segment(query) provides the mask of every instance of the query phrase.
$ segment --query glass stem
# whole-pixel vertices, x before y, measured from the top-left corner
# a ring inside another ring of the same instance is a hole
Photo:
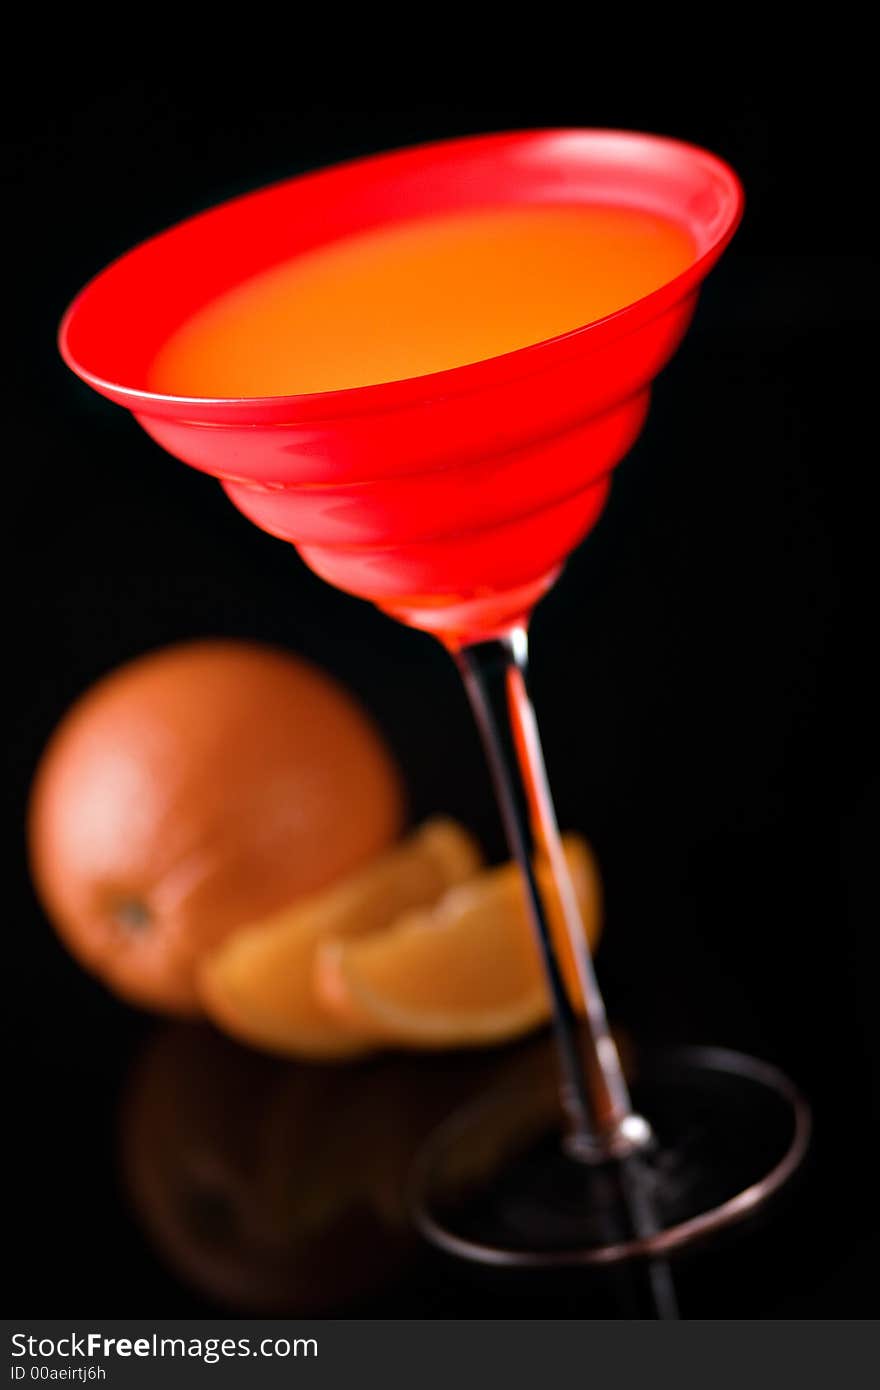
[[[634,1113],[617,1049],[609,1027],[575,893],[562,848],[534,713],[527,689],[528,641],[525,627],[516,627],[502,638],[462,646],[453,653],[461,671],[485,747],[511,853],[522,870],[530,914],[550,994],[561,1072],[563,1106],[570,1124],[568,1149],[586,1161],[602,1161],[643,1147],[652,1137],[645,1121]],[[561,906],[570,950],[576,966],[580,1000],[569,998],[547,908],[542,898],[535,865],[542,860],[548,864]],[[579,1026],[578,1012],[584,1015],[584,1027]]]

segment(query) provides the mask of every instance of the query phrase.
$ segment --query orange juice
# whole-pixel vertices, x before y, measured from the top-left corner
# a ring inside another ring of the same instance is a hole
[[[617,311],[671,280],[694,261],[694,245],[684,228],[643,210],[608,205],[542,205],[473,209],[396,222],[326,244],[283,263],[224,293],[187,321],[169,338],[152,365],[149,389],[170,395],[207,397],[259,397],[329,391],[423,375],[495,356],[566,332]]]

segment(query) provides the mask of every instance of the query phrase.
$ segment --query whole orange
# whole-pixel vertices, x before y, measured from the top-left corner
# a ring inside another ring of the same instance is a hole
[[[193,974],[198,957],[238,927],[324,886],[361,864],[392,840],[403,821],[402,784],[396,765],[374,725],[352,696],[327,675],[299,658],[260,645],[229,641],[204,641],[177,645],[144,656],[106,676],[80,698],[55,730],[36,772],[29,811],[29,841],[33,879],[48,915],[73,954],[117,993],[136,1003],[174,1013],[198,1013]]]

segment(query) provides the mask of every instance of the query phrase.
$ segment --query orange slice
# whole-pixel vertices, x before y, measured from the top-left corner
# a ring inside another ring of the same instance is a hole
[[[485,872],[450,890],[435,905],[407,913],[389,928],[366,939],[325,940],[315,956],[316,993],[340,1023],[378,1042],[424,1048],[440,1048],[500,1042],[523,1034],[550,1017],[550,1002],[529,920],[524,889],[517,866],[510,864]],[[585,842],[576,836],[565,836],[565,853],[590,945],[595,944],[600,928],[600,882],[595,862]],[[560,904],[552,889],[545,866],[537,871],[549,903],[554,937],[560,943],[565,931]],[[573,984],[570,954],[563,949],[562,958],[570,989]]]
[[[248,1044],[285,1055],[331,1058],[357,1054],[369,1048],[373,1034],[349,1025],[345,1018],[329,1012],[313,991],[313,956],[319,944],[329,938],[344,940],[376,932],[406,912],[426,907],[477,871],[481,854],[471,836],[454,822],[438,818],[336,885],[237,932],[201,961],[196,982],[204,1010],[217,1025]]]

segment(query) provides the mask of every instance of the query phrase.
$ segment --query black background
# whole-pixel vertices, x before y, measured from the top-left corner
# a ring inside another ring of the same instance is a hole
[[[15,694],[10,753],[15,855],[7,883],[8,1153],[17,1174],[7,1190],[8,1251],[19,1313],[121,1316],[245,1311],[175,1272],[133,1212],[117,1162],[119,1119],[136,1057],[157,1026],[110,999],[63,954],[32,897],[23,867],[22,806],[40,748],[68,704],[102,672],[146,649],[188,636],[223,634],[280,642],[329,667],[374,710],[408,773],[414,818],[442,809],[462,817],[498,856],[502,845],[480,752],[454,669],[440,647],[314,579],[290,549],[245,524],[214,484],[163,455],[123,412],[89,393],[57,361],[53,333],[66,301],[109,258],[184,215],[273,178],[384,147],[472,131],[563,123],[650,129],[704,143],[735,164],[747,188],[748,216],[735,244],[708,284],[689,338],[658,384],[647,430],[619,471],[608,512],[533,620],[534,687],[562,822],[591,836],[605,871],[609,922],[599,964],[613,1015],[642,1037],[736,1045],[782,1063],[813,1098],[818,1128],[809,1170],[788,1201],[757,1232],[684,1261],[679,1276],[685,1316],[854,1317],[872,1313],[871,1249],[876,1159],[866,1139],[876,1058],[876,980],[866,963],[876,919],[876,822],[869,793],[875,709],[870,540],[877,311],[868,92],[849,56],[752,53],[722,66],[718,41],[704,35],[695,56],[672,61],[674,34],[634,67],[573,33],[551,46],[433,52],[437,21],[405,31],[399,63],[338,63],[306,42],[136,76],[128,53],[85,71],[78,56],[15,82],[5,164],[14,171],[14,267],[6,303],[20,306],[6,415],[6,496],[13,494],[8,626]],[[418,1254],[401,1275],[356,1300],[325,1301],[328,1314],[608,1314],[608,1290],[598,1282],[535,1286],[481,1281]]]

